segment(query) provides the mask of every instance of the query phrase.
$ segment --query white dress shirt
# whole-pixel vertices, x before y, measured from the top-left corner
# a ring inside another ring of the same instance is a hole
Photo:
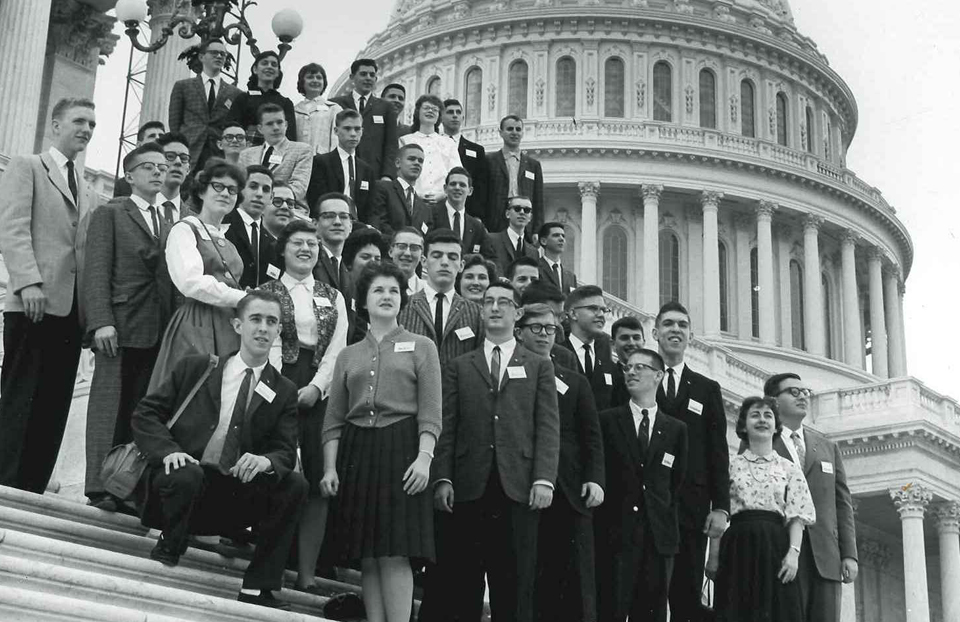
[[[155,237],[158,233],[153,226],[153,220],[149,210],[152,204],[140,197],[132,194],[129,198],[134,202],[138,209],[148,228]],[[153,206],[158,219],[158,225],[159,223],[159,219],[163,217],[162,214],[156,211],[156,206]]]
[[[203,81],[204,92],[207,97],[209,96],[210,84],[210,80],[214,80],[214,97],[216,98],[219,94],[221,87],[221,75],[219,74],[215,77],[202,72],[201,77]]]
[[[452,230],[454,221],[454,213],[459,211],[460,217],[460,231],[454,230],[454,231],[462,241],[465,227],[465,219],[467,214],[465,208],[456,211],[455,207],[447,200],[446,205],[447,220]]]
[[[224,366],[220,394],[221,401],[219,415],[219,422],[204,451],[201,460],[202,465],[218,466],[238,395],[248,365],[243,360],[238,353],[229,359]],[[246,399],[251,399],[255,388],[266,365],[266,361],[262,364],[253,368],[253,376],[251,380],[250,394]]]
[[[506,231],[512,247],[513,249],[517,248],[519,240],[521,239],[521,235],[515,232],[512,228],[508,227]]]
[[[655,402],[652,406],[642,407],[637,404],[631,399],[629,402],[636,436],[639,436],[640,427],[643,417],[642,410],[647,410],[648,414],[649,423],[647,432],[648,436],[648,445],[652,437],[655,420],[658,410]]]
[[[262,219],[260,218],[255,219],[243,209],[241,208],[237,210],[244,227],[244,233],[247,239],[248,243],[253,244],[253,233],[252,226],[254,223],[257,225],[258,231],[262,231]],[[257,242],[259,247],[259,234]]]
[[[415,274],[408,278],[408,286],[407,290],[408,296],[412,296],[413,294],[418,292],[422,290],[426,287],[426,280],[421,278]]]
[[[344,181],[344,187],[342,190],[343,193],[353,198],[353,188],[350,184],[350,178],[348,158],[352,155],[354,164],[354,179],[356,179],[357,173],[356,169],[357,167],[357,157],[355,152],[351,154],[347,152],[338,146],[337,149],[341,162]]]
[[[423,290],[430,308],[431,318],[435,318],[436,312],[438,293],[425,279],[423,282]],[[442,312],[443,326],[446,330],[450,311],[452,305],[454,290],[452,289],[443,294],[444,304]]]
[[[190,216],[176,224],[170,231],[165,250],[165,257],[172,282],[184,296],[208,304],[220,307],[234,308],[246,294],[244,290],[232,288],[214,277],[204,273],[203,259],[197,247],[197,241],[189,221],[202,230],[198,217]],[[209,225],[205,228],[213,240],[224,239],[224,234],[218,227]]]
[[[674,380],[677,393],[679,394],[680,388],[680,381],[685,367],[685,363],[681,361],[680,363],[672,367],[674,370]],[[672,368],[668,366],[664,368],[664,376],[662,382],[662,387],[665,395],[667,394],[669,378],[669,374],[667,370]]]
[[[594,346],[595,340],[588,343],[583,341],[571,332],[567,337],[570,342],[579,361],[582,370],[586,371],[584,345],[589,345],[593,369],[596,370],[598,362],[597,359],[597,354]]]
[[[69,179],[67,166],[68,158],[54,146],[51,146],[48,152],[53,159],[64,181],[69,184]],[[82,176],[78,166],[77,167],[75,162],[75,174],[79,191],[79,186]]]
[[[545,261],[548,265],[552,274],[555,264],[559,269],[560,280],[559,281],[559,287],[563,288],[563,267],[560,261],[555,261],[551,259],[544,254],[542,256]]]
[[[792,436],[794,431],[784,425],[781,436],[794,464],[798,465],[802,471],[804,465],[800,462],[796,439]],[[798,431],[800,432],[800,442],[803,446],[803,449],[806,450],[805,432],[802,424]]]
[[[499,346],[500,350],[500,365],[498,386],[501,384],[509,363],[512,358],[516,348],[517,344],[515,337],[510,339],[500,344],[496,344],[488,339],[484,340],[484,354],[488,370],[490,370],[494,347]]]
[[[359,113],[361,111],[360,106],[360,101],[361,95],[358,91],[354,90],[351,93],[354,103],[356,109]],[[373,96],[372,92],[364,96],[364,111]]]
[[[436,194],[444,192],[444,186],[447,175],[452,168],[462,166],[458,150],[458,143],[450,140],[447,136],[435,132],[428,134],[419,131],[400,137],[399,142],[401,147],[407,144],[414,143],[422,147],[424,154],[424,161],[420,175],[415,185],[415,190],[421,197],[431,193]]]

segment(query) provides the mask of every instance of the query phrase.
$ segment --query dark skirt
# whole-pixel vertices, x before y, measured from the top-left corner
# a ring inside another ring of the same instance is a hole
[[[326,399],[318,399],[312,408],[298,408],[299,438],[300,452],[303,474],[309,484],[311,494],[320,494],[319,483],[323,476],[323,456],[321,436],[326,405]],[[295,363],[282,365],[282,375],[294,382],[298,389],[307,386],[316,374],[317,368],[313,366],[314,350],[301,347],[298,359]]]
[[[419,435],[416,417],[410,416],[388,426],[380,428],[363,428],[347,422],[339,442],[337,464],[340,486],[335,514],[335,530],[337,550],[341,559],[350,562],[360,559],[398,556],[411,558],[418,562],[435,560],[432,496],[430,486],[417,495],[408,495],[403,489],[403,475],[418,455]]]
[[[782,516],[774,512],[749,510],[737,513],[732,517],[730,526],[722,538],[716,590],[715,610],[719,622],[800,622],[804,619],[798,579],[784,585],[777,576],[789,547],[789,535]]]

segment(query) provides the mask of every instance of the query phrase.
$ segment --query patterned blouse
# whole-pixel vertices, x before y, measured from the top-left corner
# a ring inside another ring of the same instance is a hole
[[[730,501],[731,515],[746,510],[758,510],[775,512],[785,517],[785,523],[797,518],[806,526],[813,525],[817,516],[809,488],[802,472],[794,463],[773,451],[765,456],[759,456],[748,449],[730,460]]]
[[[338,104],[328,101],[322,95],[312,99],[305,99],[296,104],[294,108],[297,118],[297,141],[312,145],[316,154],[324,154],[337,148],[338,140],[334,132],[335,122],[335,117],[342,109]]]
[[[448,136],[437,133],[427,134],[417,131],[399,138],[400,146],[413,143],[418,144],[424,151],[424,161],[421,174],[414,186],[417,195],[422,197],[429,193],[438,193],[443,192],[446,176],[452,168],[462,166],[458,150],[458,142],[453,140]]]

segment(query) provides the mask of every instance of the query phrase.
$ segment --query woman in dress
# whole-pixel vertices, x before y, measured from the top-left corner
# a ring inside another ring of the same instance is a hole
[[[371,264],[363,273],[357,285],[357,308],[368,315],[369,330],[363,341],[345,348],[336,361],[323,433],[325,473],[321,482],[322,493],[339,498],[335,522],[336,539],[343,559],[361,562],[363,596],[368,622],[408,622],[411,614],[413,587],[411,560],[435,560],[432,496],[426,492],[435,444],[441,430],[441,379],[438,353],[432,340],[407,331],[396,322],[399,311],[406,302],[406,278],[398,267],[389,263]]]
[[[284,227],[277,240],[277,248],[282,276],[261,286],[260,289],[276,294],[281,300],[281,333],[270,354],[271,364],[298,386],[299,441],[303,473],[310,486],[308,497],[301,519],[298,536],[298,577],[295,588],[316,594],[315,568],[324,538],[328,512],[329,500],[320,493],[320,481],[323,475],[323,462],[321,436],[327,394],[338,354],[346,345],[348,319],[343,296],[333,287],[314,279],[313,270],[318,260],[319,248],[315,226],[308,221],[294,220]]]
[[[310,63],[299,69],[297,89],[306,98],[295,105],[297,135],[297,141],[311,145],[317,154],[327,153],[335,149],[339,143],[334,131],[336,114],[342,110],[341,106],[326,99],[323,94],[327,86],[327,76],[323,67],[316,63]]]
[[[469,254],[464,257],[464,268],[457,278],[456,289],[462,297],[477,304],[482,305],[483,295],[491,283],[497,282],[498,274],[496,265],[479,254]]]
[[[239,283],[243,262],[233,244],[226,239],[220,221],[237,205],[237,198],[246,181],[244,171],[226,161],[214,158],[209,160],[195,181],[196,204],[201,206],[199,214],[185,217],[171,228],[165,248],[165,259],[172,282],[185,301],[173,314],[165,332],[148,390],[152,392],[165,380],[180,359],[189,354],[205,353],[223,356],[239,350],[239,338],[232,325],[235,307],[245,294]]]
[[[725,622],[799,622],[805,619],[799,586],[795,581],[804,528],[815,523],[815,509],[805,477],[799,467],[773,450],[773,441],[783,431],[775,398],[751,397],[742,402],[736,427],[737,436],[746,441],[747,449],[730,461],[730,494],[731,522],[720,543],[718,568],[716,557],[708,561],[708,574],[716,573],[715,609],[718,620]]]
[[[278,90],[283,77],[278,53],[269,50],[259,54],[255,58],[247,85],[248,91],[237,96],[232,105],[229,120],[237,122],[247,131],[248,144],[255,145],[262,144],[263,140],[257,128],[258,124],[257,112],[260,106],[267,103],[273,103],[282,106],[287,124],[286,137],[293,141],[297,141],[297,125],[295,109],[292,101],[281,94]]]
[[[400,146],[412,143],[420,146],[424,153],[424,160],[420,176],[414,186],[415,192],[426,201],[432,203],[442,203],[445,199],[444,186],[447,174],[452,168],[462,166],[458,150],[458,143],[447,136],[439,133],[440,115],[444,107],[438,96],[428,94],[417,98],[411,128],[412,132],[399,138]]]

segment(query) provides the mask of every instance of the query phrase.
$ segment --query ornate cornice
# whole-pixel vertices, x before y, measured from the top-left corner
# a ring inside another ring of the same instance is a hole
[[[923,518],[926,508],[932,499],[933,494],[922,485],[911,482],[897,488],[890,489],[889,493],[900,515],[901,520],[909,518]]]
[[[663,191],[664,186],[660,184],[642,184],[641,192],[645,205],[647,201],[659,201]]]
[[[720,202],[724,196],[723,192],[712,190],[704,190],[700,195],[700,200],[702,208],[705,211],[709,209],[717,210]]]
[[[814,231],[813,232],[818,234],[824,222],[824,217],[814,214],[806,214],[803,220],[804,232]]]
[[[757,219],[760,220],[764,219],[771,220],[774,213],[779,209],[779,205],[773,201],[761,200],[756,207]]]
[[[591,181],[589,182],[579,182],[578,187],[581,198],[588,198],[596,200],[600,192],[600,181]]]
[[[73,0],[61,0],[53,4],[50,21],[49,45],[54,47],[56,54],[78,64],[91,69],[106,62],[101,58],[111,55],[120,36],[112,33],[116,19],[106,15],[90,6]]]
[[[852,229],[845,229],[842,233],[840,237],[841,243],[843,245],[851,245],[855,247],[857,243],[862,239],[859,233]]]

